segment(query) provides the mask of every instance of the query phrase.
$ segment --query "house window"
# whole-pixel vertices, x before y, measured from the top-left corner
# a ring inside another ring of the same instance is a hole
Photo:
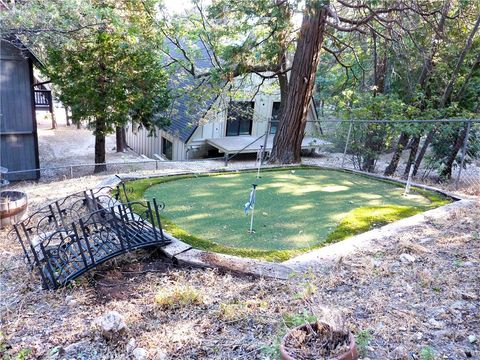
[[[273,102],[271,117],[272,123],[271,121],[270,130],[270,134],[275,134],[277,130],[279,123],[281,113],[280,104],[282,103],[278,102]]]
[[[227,123],[226,136],[251,135],[252,126],[253,122],[253,118],[254,102],[230,102],[227,115]]]
[[[173,146],[172,142],[163,137],[162,138],[162,155],[164,155],[167,159],[172,160],[173,156]]]

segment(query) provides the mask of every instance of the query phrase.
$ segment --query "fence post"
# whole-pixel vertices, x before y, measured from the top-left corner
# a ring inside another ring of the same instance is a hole
[[[73,179],[73,166],[70,166],[70,178]]]
[[[260,165],[263,165],[264,163],[264,159],[267,146],[268,136],[270,131],[271,125],[271,120],[269,120],[267,124],[267,127],[265,135],[264,144],[262,151]]]
[[[344,166],[345,159],[348,147],[348,146],[350,139],[352,129],[353,125],[353,121],[350,121],[350,124],[348,132],[345,146],[343,154],[341,167],[343,168]]]
[[[467,126],[464,142],[462,150],[461,161],[458,174],[457,176],[455,188],[458,190],[460,180],[466,154],[467,147],[468,145],[469,135],[471,127],[471,121],[468,121]]]

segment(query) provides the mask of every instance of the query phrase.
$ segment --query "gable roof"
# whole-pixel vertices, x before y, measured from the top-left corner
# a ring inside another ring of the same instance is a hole
[[[23,56],[26,58],[30,58],[33,62],[39,69],[44,68],[44,65],[34,53],[25,45],[21,41],[18,37],[13,34],[7,35],[0,39],[0,41],[4,41],[10,44],[14,47],[21,51]],[[6,11],[10,10],[8,5],[2,0],[0,0],[0,12]]]
[[[168,111],[163,115],[171,120],[171,124],[167,127],[164,130],[177,137],[184,143],[188,141],[198,127],[198,123],[205,115],[219,95],[218,93],[207,91],[206,97],[199,101],[197,92],[200,88],[205,86],[210,87],[210,85],[205,83],[201,79],[195,78],[184,69],[179,67],[177,75],[171,78],[169,84],[172,90],[172,102]],[[210,55],[203,42],[198,42],[193,45],[199,50],[192,54],[188,54],[195,66],[196,70],[205,71],[211,68]],[[170,41],[167,46],[170,55],[175,58],[182,58],[183,56],[178,48]]]

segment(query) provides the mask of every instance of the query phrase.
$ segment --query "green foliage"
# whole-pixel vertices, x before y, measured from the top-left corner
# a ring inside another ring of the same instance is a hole
[[[478,34],[473,40],[472,47],[466,53],[463,62],[459,61],[480,9],[480,3],[469,1],[451,3],[442,36],[438,37],[438,24],[442,11],[437,11],[434,24],[414,12],[408,14],[400,13],[389,14],[391,20],[399,26],[393,40],[371,35],[342,32],[337,32],[326,40],[326,45],[336,53],[323,52],[316,83],[318,100],[322,104],[323,116],[347,119],[384,119],[388,120],[411,119],[478,118],[480,79],[478,56],[480,45]],[[424,124],[358,125],[354,127],[349,152],[353,154],[356,167],[371,172],[379,156],[396,143],[400,133],[423,137],[432,130],[433,125]],[[433,170],[440,174],[450,167],[449,159],[456,154],[457,131],[452,131],[453,125],[443,124],[436,129],[432,148],[433,152],[427,167],[429,172]],[[348,124],[344,124],[344,128],[338,129],[333,139],[337,151],[344,148]],[[473,150],[467,161],[478,156],[479,137],[473,135],[470,144]],[[444,2],[436,1],[425,4],[426,8],[440,10]],[[371,28],[383,34],[386,29],[380,24],[370,24]],[[424,69],[428,69],[424,83],[420,83],[420,75]],[[447,86],[450,82],[454,89],[445,99]],[[415,24],[415,31],[405,34],[404,29]],[[384,86],[379,86],[378,75],[384,75]],[[380,65],[385,58],[386,68]],[[454,166],[459,165],[456,159]]]
[[[419,356],[420,360],[435,360],[435,353],[433,348],[429,346],[428,346],[421,348]]]
[[[317,321],[317,317],[305,310],[301,311],[303,312],[293,313],[286,313],[282,316],[284,324],[287,328],[292,328],[300,326],[309,323],[313,323]]]
[[[130,119],[149,127],[156,125],[160,127],[167,125],[168,120],[158,115],[169,105],[169,94],[167,88],[167,75],[164,69],[164,61],[159,48],[164,39],[150,14],[155,12],[156,0],[133,0],[118,2],[113,0],[99,1],[55,1],[34,0],[26,3],[19,3],[10,11],[3,15],[8,27],[4,32],[13,32],[28,44],[39,55],[45,66],[42,70],[51,80],[61,101],[71,109],[74,121],[82,120],[88,122],[98,135],[104,135],[114,130],[115,126],[124,126]]]
[[[367,348],[372,338],[372,332],[370,329],[366,329],[360,331],[356,334],[355,339],[357,347],[357,351],[358,351],[360,357],[366,357],[368,352]]]
[[[75,119],[89,121],[95,128],[96,133],[102,135],[112,131],[115,126],[125,125],[128,120],[133,120],[148,127],[152,125],[163,126],[169,122],[157,115],[168,106],[167,78],[163,67],[162,60],[157,50],[160,39],[153,24],[142,11],[144,5],[139,1],[131,1],[124,4],[113,2],[94,2],[92,6],[96,9],[97,13],[103,24],[100,28],[91,31],[88,35],[81,38],[74,38],[60,46],[47,47],[46,70],[53,83],[59,88],[61,101],[70,108]],[[105,127],[96,126],[98,118],[106,123]],[[148,2],[149,6],[153,6],[152,2]]]
[[[28,358],[32,354],[32,350],[30,348],[26,348],[22,349],[13,355],[8,353],[7,350],[9,349],[9,345],[8,345],[2,332],[0,332],[0,355],[3,360],[24,360]]]

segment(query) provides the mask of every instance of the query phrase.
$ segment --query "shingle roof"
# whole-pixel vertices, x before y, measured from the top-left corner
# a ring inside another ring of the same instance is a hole
[[[196,79],[184,69],[179,67],[176,76],[172,77],[169,84],[172,91],[172,101],[169,111],[164,115],[171,120],[171,125],[164,130],[177,137],[183,142],[187,142],[198,126],[198,122],[206,113],[218,96],[219,93],[204,91],[205,97],[199,99],[199,93],[202,87],[209,87],[210,85],[202,83],[202,79]],[[189,54],[189,58],[194,62],[196,71],[202,72],[211,68],[211,63],[208,51],[201,42],[194,45],[198,50],[193,54]],[[182,58],[180,51],[174,44],[169,43],[168,47],[172,57],[177,58]]]

